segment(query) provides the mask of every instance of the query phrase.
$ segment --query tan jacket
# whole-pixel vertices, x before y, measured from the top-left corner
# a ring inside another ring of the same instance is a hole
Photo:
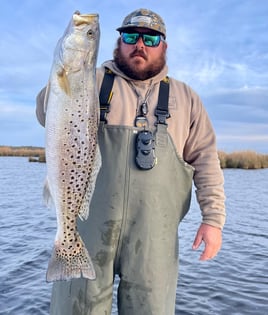
[[[168,130],[174,142],[177,152],[184,160],[195,168],[194,177],[197,198],[202,212],[203,222],[217,227],[222,228],[225,222],[225,216],[223,180],[223,174],[220,168],[217,152],[215,134],[207,113],[199,97],[190,87],[183,83],[170,77],[169,109],[171,117],[167,120],[168,126]],[[97,82],[99,89],[101,85],[104,74],[104,66],[109,68],[116,74],[113,87],[113,96],[111,102],[110,112],[107,117],[109,125],[122,125],[133,126],[134,121],[140,105],[146,97],[149,111],[147,116],[150,126],[154,126],[156,119],[154,112],[158,99],[159,86],[160,82],[167,74],[168,70],[166,66],[158,75],[148,80],[142,81],[135,81],[130,79],[119,70],[113,61],[106,61],[97,72]],[[36,113],[39,121],[44,127],[45,123],[45,113],[44,102],[45,88],[37,95],[37,106]]]

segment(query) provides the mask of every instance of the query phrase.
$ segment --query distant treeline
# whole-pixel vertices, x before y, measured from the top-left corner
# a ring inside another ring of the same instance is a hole
[[[230,153],[226,153],[222,151],[218,151],[219,160],[220,160],[221,169],[230,168],[249,169],[253,169],[268,168],[268,154],[260,154],[253,151],[239,151]],[[28,157],[30,162],[45,162],[45,149],[41,147],[23,146],[19,147],[5,146],[0,146],[0,156],[15,156]]]

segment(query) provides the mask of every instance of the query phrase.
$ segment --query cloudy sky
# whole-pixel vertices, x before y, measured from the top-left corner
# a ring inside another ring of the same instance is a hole
[[[251,150],[268,154],[268,0],[167,0],[163,1],[147,0],[146,7],[156,11],[164,18],[167,28],[169,75],[187,83],[200,95],[213,123],[217,136],[219,149],[228,152],[240,150]],[[44,146],[44,130],[38,124],[35,117],[35,98],[37,93],[47,82],[52,61],[53,51],[57,41],[65,29],[74,11],[78,9],[82,13],[100,13],[101,37],[98,65],[111,57],[118,34],[115,30],[127,14],[138,8],[144,7],[144,1],[108,0],[9,0],[1,2],[0,27],[0,145],[23,145]]]

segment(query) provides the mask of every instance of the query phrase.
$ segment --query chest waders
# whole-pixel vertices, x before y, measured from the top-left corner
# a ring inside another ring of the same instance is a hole
[[[88,220],[83,222],[78,221],[78,228],[91,256],[96,272],[96,280],[92,281],[81,278],[68,281],[55,282],[53,286],[51,305],[51,315],[111,315],[114,274],[118,274],[120,278],[118,290],[118,309],[119,315],[174,315],[178,270],[178,239],[177,234],[178,224],[187,212],[190,204],[193,169],[178,156],[173,143],[164,123],[158,123],[155,131],[155,154],[157,158],[157,163],[151,170],[140,170],[135,164],[135,145],[138,129],[134,127],[118,126],[113,126],[102,123],[99,129],[99,141],[102,157],[102,167],[98,176]]]

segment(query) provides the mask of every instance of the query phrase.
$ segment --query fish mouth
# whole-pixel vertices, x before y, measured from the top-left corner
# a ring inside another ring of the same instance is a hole
[[[81,17],[88,17],[91,18],[89,17],[95,18],[99,17],[99,14],[95,13],[90,13],[92,14],[80,14]]]
[[[79,11],[75,11],[75,13],[73,15],[73,21],[75,26],[79,26],[83,24],[87,24],[94,23],[99,20],[99,15],[96,13],[84,14],[80,14],[80,12]]]
[[[96,18],[94,17],[99,17],[99,14],[97,13],[91,13],[85,14],[81,14],[80,11],[79,12],[78,10],[74,12],[74,14],[79,15],[82,17],[89,17],[89,18],[91,17]]]

